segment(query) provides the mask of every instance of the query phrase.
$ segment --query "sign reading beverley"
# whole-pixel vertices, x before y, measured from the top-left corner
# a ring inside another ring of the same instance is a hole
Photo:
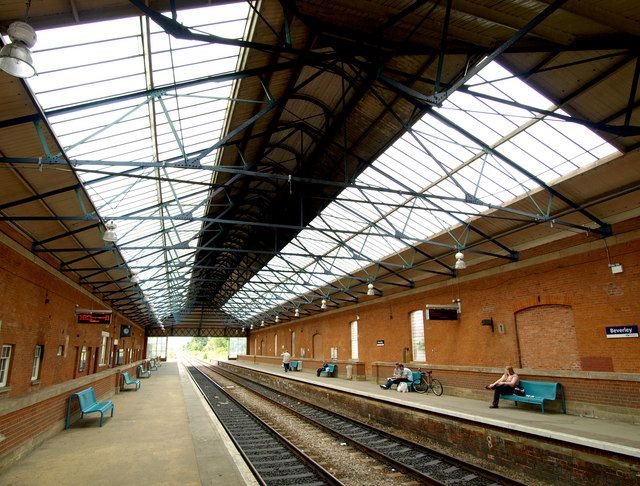
[[[628,326],[606,326],[606,338],[624,338],[639,337],[638,325],[630,325]]]

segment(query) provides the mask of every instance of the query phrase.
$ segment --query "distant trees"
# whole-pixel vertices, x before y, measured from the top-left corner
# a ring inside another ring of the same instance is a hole
[[[190,354],[197,356],[203,359],[227,359],[229,350],[229,338],[218,338],[194,337],[184,346],[184,350]]]

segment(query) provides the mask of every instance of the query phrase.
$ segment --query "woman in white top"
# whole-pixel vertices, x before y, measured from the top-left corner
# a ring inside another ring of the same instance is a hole
[[[486,389],[494,390],[494,397],[490,408],[498,408],[499,399],[500,395],[514,394],[514,388],[518,385],[520,380],[519,377],[511,366],[507,366],[504,373],[501,378],[489,385],[485,386]]]

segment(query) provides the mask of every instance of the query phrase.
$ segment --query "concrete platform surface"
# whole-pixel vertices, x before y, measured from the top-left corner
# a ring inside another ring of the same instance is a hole
[[[229,361],[230,364],[257,370],[295,380],[299,380],[376,399],[489,425],[520,431],[534,435],[550,438],[635,457],[640,457],[640,426],[610,420],[555,413],[546,413],[514,406],[514,402],[500,401],[500,409],[489,409],[490,399],[483,401],[446,395],[446,383],[443,383],[445,393],[439,397],[430,392],[426,394],[410,393],[398,393],[395,389],[389,390],[381,389],[378,384],[370,381],[354,381],[337,378],[316,377],[315,370],[292,371],[285,373],[281,367],[267,364],[256,364],[239,361]]]
[[[105,418],[102,428],[98,426],[99,414],[91,414],[73,424],[71,428],[52,437],[7,470],[0,472],[0,485],[112,485],[117,484],[134,485],[230,485],[255,484],[255,481],[210,411],[204,405],[186,371],[175,362],[169,362],[164,364],[147,379],[141,379],[141,389],[121,392],[112,398],[115,406],[114,418]]]

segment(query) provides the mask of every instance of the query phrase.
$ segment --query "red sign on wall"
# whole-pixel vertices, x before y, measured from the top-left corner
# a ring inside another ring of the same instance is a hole
[[[102,312],[94,311],[96,312],[80,313],[77,314],[77,324],[111,324],[111,320],[112,312]]]

